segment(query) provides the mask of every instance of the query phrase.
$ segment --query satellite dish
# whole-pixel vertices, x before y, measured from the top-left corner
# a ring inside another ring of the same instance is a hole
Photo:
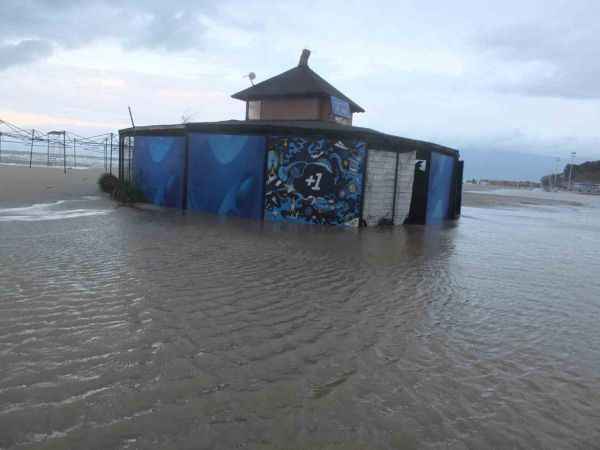
[[[256,74],[253,72],[251,72],[247,75],[243,77],[248,77],[252,85],[254,85],[254,79],[256,78]]]

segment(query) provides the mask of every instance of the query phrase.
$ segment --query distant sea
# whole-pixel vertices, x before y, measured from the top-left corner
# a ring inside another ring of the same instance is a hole
[[[486,150],[460,149],[461,158],[465,161],[464,180],[474,179],[492,179],[518,181],[532,181],[539,182],[543,176],[553,173],[556,169],[556,164],[555,157],[534,154],[502,151]],[[562,165],[559,165],[559,171],[563,171],[565,160]]]

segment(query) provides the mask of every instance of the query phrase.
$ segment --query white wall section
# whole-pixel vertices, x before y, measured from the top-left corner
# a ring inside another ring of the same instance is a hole
[[[396,177],[396,152],[369,149],[368,153],[367,168],[363,214],[363,219],[369,227],[385,222],[402,225],[409,212],[412,195],[412,187],[414,174],[415,152],[398,154],[398,173]],[[394,205],[394,192],[396,196],[396,205]]]
[[[396,153],[392,152],[369,149],[368,153],[367,168],[367,173],[363,214],[363,219],[368,226],[378,225],[382,220],[392,221],[393,217],[394,190],[396,157]]]
[[[397,225],[402,225],[408,216],[411,204],[414,178],[416,157],[416,151],[408,153],[399,153],[396,198],[394,224]]]

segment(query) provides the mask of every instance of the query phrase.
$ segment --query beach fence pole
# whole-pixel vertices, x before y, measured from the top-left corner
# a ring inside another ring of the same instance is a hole
[[[63,131],[63,163],[64,173],[66,176],[66,131]]]
[[[29,168],[33,167],[32,166],[33,147],[34,143],[35,132],[34,128],[32,131],[31,140],[30,155]]]
[[[113,134],[111,131],[110,136],[110,157],[109,168],[109,172],[112,176],[112,168],[113,150]]]
[[[74,136],[73,141],[73,149],[74,163],[74,167],[76,167],[76,139]]]

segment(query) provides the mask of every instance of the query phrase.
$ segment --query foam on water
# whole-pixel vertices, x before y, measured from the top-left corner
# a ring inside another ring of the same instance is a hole
[[[4,208],[0,208],[0,222],[27,222],[38,221],[61,220],[83,217],[95,216],[108,214],[110,210],[91,209],[81,208],[66,208],[67,201],[69,205],[74,203],[81,202],[81,200],[73,200],[69,201],[61,200],[50,203],[44,203],[36,204],[24,207]],[[85,200],[91,200],[90,197]]]

